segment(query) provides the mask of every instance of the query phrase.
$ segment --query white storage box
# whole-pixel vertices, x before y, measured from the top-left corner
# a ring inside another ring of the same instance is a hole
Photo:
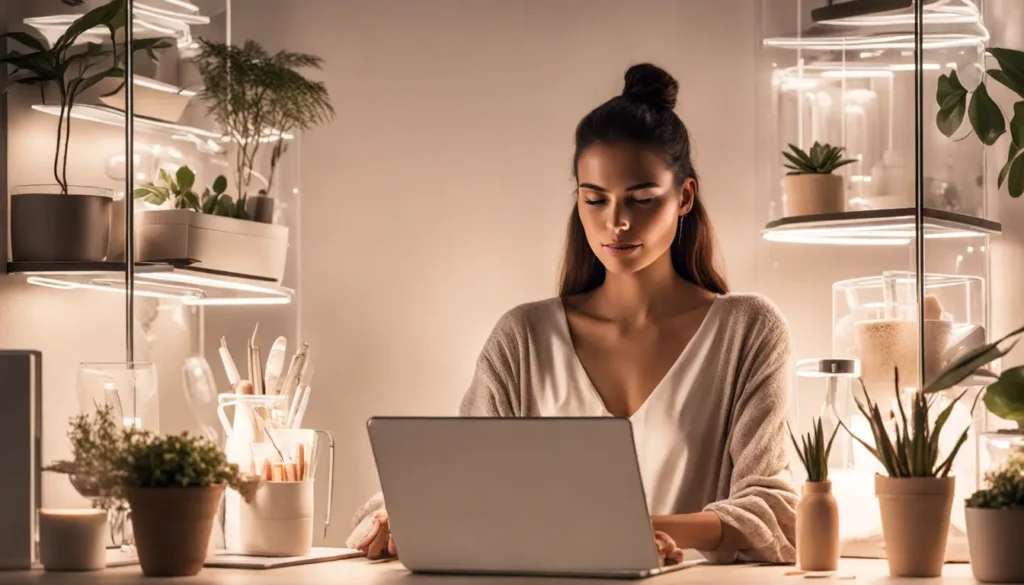
[[[283,277],[287,258],[289,228],[285,226],[204,214],[188,210],[146,210],[135,213],[136,262],[186,261],[193,263],[195,268],[280,282]]]

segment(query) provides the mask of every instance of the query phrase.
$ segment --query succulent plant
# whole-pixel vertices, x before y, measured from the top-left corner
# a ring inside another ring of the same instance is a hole
[[[856,159],[842,159],[845,147],[832,146],[815,141],[808,152],[792,144],[787,145],[792,152],[782,151],[783,156],[789,161],[784,166],[789,170],[786,175],[819,174],[830,174],[837,169],[848,164],[856,162]]]
[[[791,439],[799,457],[807,473],[809,482],[824,482],[828,480],[828,460],[839,426],[835,429],[826,444],[821,419],[815,419],[813,432],[801,437],[802,448],[798,443],[792,430],[787,421],[787,426]]]

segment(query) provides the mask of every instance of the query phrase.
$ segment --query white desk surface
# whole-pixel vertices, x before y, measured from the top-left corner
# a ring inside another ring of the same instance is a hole
[[[80,585],[103,584],[152,584],[164,582],[185,585],[249,585],[294,583],[308,585],[333,585],[452,584],[477,585],[496,583],[504,585],[568,585],[638,583],[657,585],[699,584],[815,585],[819,583],[835,583],[855,585],[882,584],[929,585],[975,585],[969,564],[950,564],[945,566],[943,577],[932,579],[898,579],[889,577],[885,560],[842,559],[838,573],[830,578],[809,578],[805,575],[785,575],[795,570],[794,566],[769,566],[739,565],[719,566],[699,565],[641,581],[626,581],[599,579],[554,578],[427,575],[412,574],[397,561],[375,562],[360,558],[270,570],[204,569],[194,577],[169,580],[144,578],[138,565],[90,573],[48,573],[40,570],[27,572],[0,572],[0,584],[61,583]]]

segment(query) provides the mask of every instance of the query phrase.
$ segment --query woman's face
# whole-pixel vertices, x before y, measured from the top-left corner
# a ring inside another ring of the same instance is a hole
[[[681,188],[675,186],[672,170],[656,152],[643,147],[626,144],[595,144],[582,153],[577,164],[578,190],[577,196],[579,213],[589,244],[597,257],[608,271],[621,274],[631,274],[646,268],[669,251],[676,234],[679,217],[689,211],[696,185],[694,179],[688,179]]]

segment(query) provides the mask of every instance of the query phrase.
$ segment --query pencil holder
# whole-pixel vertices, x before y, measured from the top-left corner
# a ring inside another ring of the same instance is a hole
[[[242,500],[240,511],[240,550],[242,554],[265,556],[302,556],[308,554],[312,547],[314,500],[313,479],[302,481],[262,481],[250,503]]]

